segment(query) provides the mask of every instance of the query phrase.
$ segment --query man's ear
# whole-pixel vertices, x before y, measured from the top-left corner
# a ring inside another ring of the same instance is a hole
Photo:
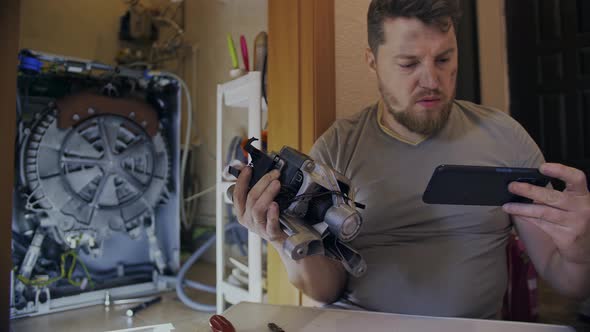
[[[374,53],[372,52],[371,48],[367,47],[365,51],[365,58],[367,65],[368,65],[370,70],[374,73],[376,73],[376,57]]]

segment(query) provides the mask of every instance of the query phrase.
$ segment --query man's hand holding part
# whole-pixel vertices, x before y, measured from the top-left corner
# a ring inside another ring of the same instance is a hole
[[[243,167],[239,176],[233,192],[233,199],[235,212],[240,223],[251,231],[270,242],[278,249],[287,236],[281,229],[279,222],[279,207],[277,203],[272,200],[278,195],[281,185],[279,179],[280,173],[278,170],[274,170],[264,175],[249,192],[248,187],[253,170],[249,167]]]

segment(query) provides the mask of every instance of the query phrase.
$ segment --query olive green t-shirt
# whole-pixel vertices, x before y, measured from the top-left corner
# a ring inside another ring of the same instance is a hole
[[[524,129],[508,115],[502,112],[464,101],[455,101],[447,123],[439,132],[415,144],[399,137],[381,125],[379,120],[380,108],[377,103],[351,118],[338,120],[319,138],[312,149],[311,156],[340,172],[350,179],[356,190],[356,200],[367,207],[360,211],[363,221],[361,232],[351,243],[367,262],[367,273],[359,279],[349,275],[343,300],[368,310],[424,315],[493,318],[499,312],[507,283],[506,244],[512,225],[508,216],[499,207],[432,205],[423,204],[421,197],[434,170],[439,164],[455,164],[515,167],[538,167],[544,160],[540,150]]]

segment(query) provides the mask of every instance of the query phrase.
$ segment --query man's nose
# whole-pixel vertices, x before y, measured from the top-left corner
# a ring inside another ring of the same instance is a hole
[[[438,76],[437,68],[433,65],[427,65],[423,67],[423,71],[420,78],[420,86],[425,89],[433,90],[437,90],[440,85],[439,74]]]

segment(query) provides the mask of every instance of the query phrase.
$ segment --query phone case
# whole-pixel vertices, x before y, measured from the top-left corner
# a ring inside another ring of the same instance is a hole
[[[531,203],[529,199],[508,192],[508,184],[515,181],[525,182],[535,185],[544,187],[550,182],[550,178],[542,174],[536,168],[524,168],[481,166],[455,165],[440,165],[435,170],[425,190],[422,198],[424,203],[433,204],[500,206],[509,202]]]

